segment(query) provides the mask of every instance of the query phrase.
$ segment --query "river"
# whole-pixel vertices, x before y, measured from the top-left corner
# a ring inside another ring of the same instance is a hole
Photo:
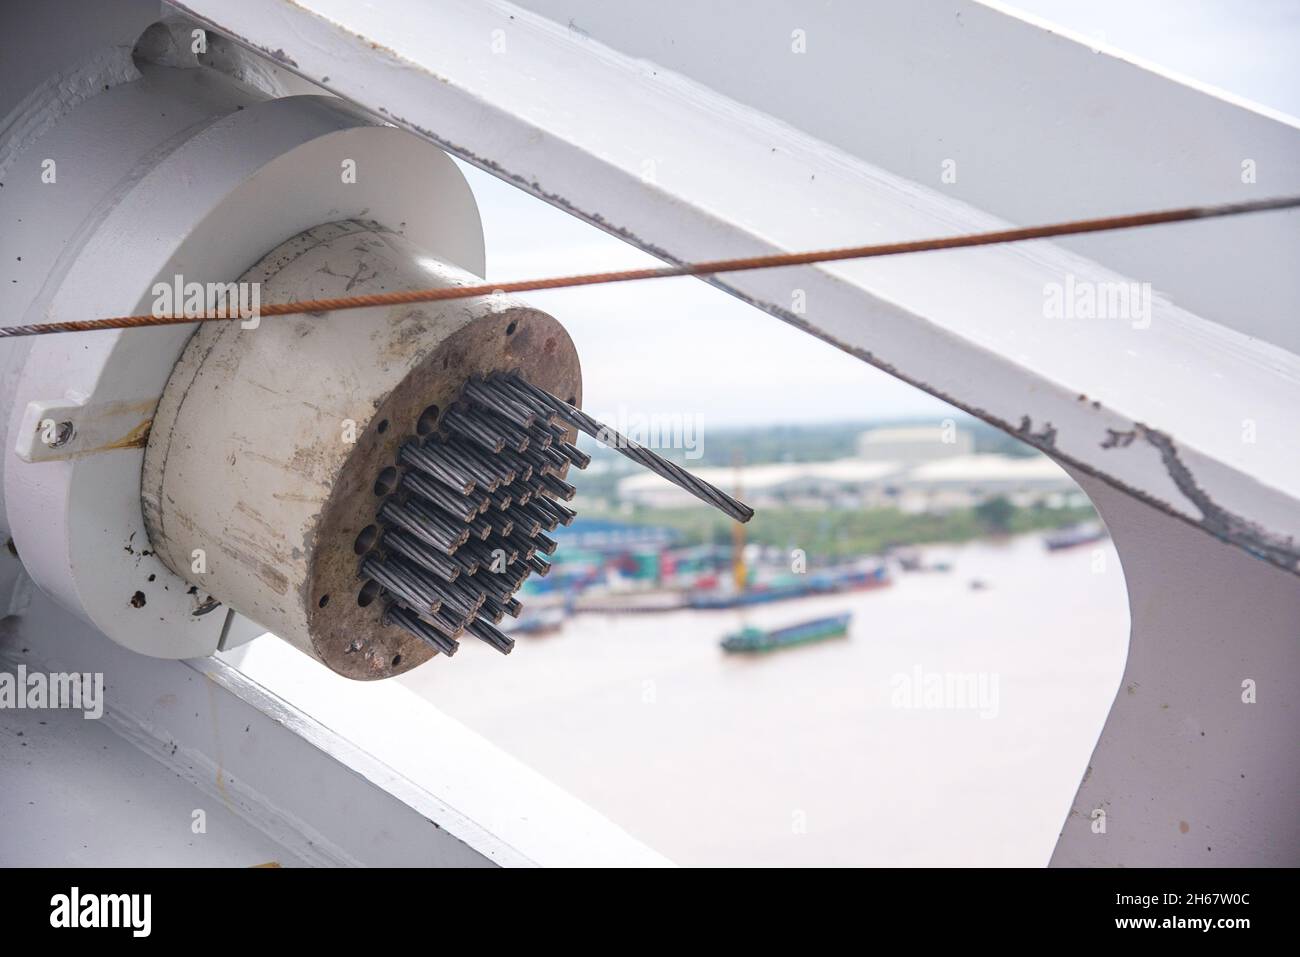
[[[1044,865],[1049,855],[1119,682],[1128,640],[1128,606],[1116,553],[1110,543],[1048,554],[1035,535],[1004,541],[924,549],[926,561],[950,561],[952,571],[900,574],[890,588],[841,596],[809,598],[741,611],[683,611],[654,615],[579,615],[550,637],[521,637],[508,659],[479,643],[464,642],[452,668],[420,668],[400,679],[446,712],[554,780],[656,849],[682,865]],[[754,657],[723,654],[717,641],[744,622],[773,627],[844,610],[854,613],[849,636]]]

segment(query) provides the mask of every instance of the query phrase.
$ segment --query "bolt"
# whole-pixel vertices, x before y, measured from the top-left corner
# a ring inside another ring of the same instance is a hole
[[[69,443],[75,434],[75,429],[72,421],[64,421],[57,424],[55,427],[53,436],[48,444],[48,448],[57,449]]]

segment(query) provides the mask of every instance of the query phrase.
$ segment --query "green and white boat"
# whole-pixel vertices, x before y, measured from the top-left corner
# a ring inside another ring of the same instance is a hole
[[[772,630],[768,630],[750,626],[725,636],[720,646],[726,651],[733,653],[749,653],[770,651],[785,647],[832,638],[847,636],[851,616],[850,612],[839,615],[821,618]]]

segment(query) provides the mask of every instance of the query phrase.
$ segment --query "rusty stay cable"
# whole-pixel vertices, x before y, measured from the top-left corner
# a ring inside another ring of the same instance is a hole
[[[944,237],[795,253],[784,253],[619,271],[499,283],[486,283],[264,305],[257,310],[259,318],[470,298],[501,293],[513,293],[688,276],[707,276],[744,271],[890,256],[910,253],[995,245],[1032,240],[1118,230],[1300,207],[1300,197],[1284,197],[1256,201],[1182,208]],[[138,315],[88,320],[60,321],[0,328],[0,339],[17,337],[242,319],[233,309],[194,315]]]

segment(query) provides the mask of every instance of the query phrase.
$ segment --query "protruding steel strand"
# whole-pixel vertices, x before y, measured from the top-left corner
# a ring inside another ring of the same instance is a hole
[[[509,539],[513,532],[515,527],[514,519],[506,512],[492,512],[488,517],[493,533],[504,538]]]
[[[402,573],[392,562],[381,560],[375,557],[368,557],[362,562],[361,572],[366,577],[374,579],[390,591],[404,598],[413,606],[431,614],[436,613],[441,604],[441,597],[431,593],[412,580],[410,576]]]
[[[552,503],[560,517],[561,524],[567,527],[572,525],[575,520],[577,515],[576,511],[560,504],[557,502]]]
[[[537,411],[532,411],[533,422],[527,422],[527,406],[524,417],[516,414],[506,414],[486,405],[464,398],[457,404],[457,408],[462,409],[475,421],[493,431],[500,432],[506,439],[506,448],[521,452],[531,444],[534,438],[548,433],[545,428],[537,425]]]
[[[482,458],[469,458],[443,441],[440,433],[431,436],[419,445],[426,458],[439,464],[444,468],[474,481],[476,487],[493,487],[501,481],[496,475],[495,470],[487,466],[490,461],[489,453],[484,452]],[[466,442],[466,446],[474,446],[473,442]]]
[[[480,380],[472,379],[464,386],[464,393],[472,400],[491,409],[504,417],[518,422],[525,427],[530,428],[538,421],[537,413],[529,408],[485,387]]]
[[[546,531],[555,531],[562,521],[562,515],[547,506],[554,504],[552,500],[543,495],[539,495],[529,503],[529,512],[537,517]]]
[[[503,537],[518,551],[520,559],[526,561],[535,555],[539,548],[538,544],[531,538],[517,531],[512,534]]]
[[[482,458],[467,458],[462,452],[443,441],[440,434],[434,434],[419,445],[424,460],[434,463],[454,475],[472,480],[476,488],[495,488],[501,481],[494,468],[489,467],[490,455],[484,451]],[[464,445],[477,447],[474,443],[466,441]]]
[[[492,456],[474,443],[457,436],[450,436],[444,439],[440,435],[425,443],[425,448],[437,456],[454,459],[459,467],[475,480],[475,488],[479,491],[492,491],[504,482],[504,475],[495,467],[488,463]],[[470,446],[482,451],[482,459],[469,453]]]
[[[543,552],[549,556],[555,553],[558,543],[554,540],[542,532],[535,536],[531,540],[538,550]]]
[[[411,608],[406,609],[415,615],[449,639],[455,640],[462,632],[465,621],[464,616],[458,616],[444,607],[435,614],[431,615],[419,612],[417,609]],[[396,604],[405,608],[399,598]]]
[[[520,562],[510,567],[505,574],[508,576],[511,582],[511,589],[512,593],[518,590],[528,578],[531,573],[531,568],[524,562]]]
[[[473,405],[459,404],[451,409],[442,423],[453,432],[472,439],[492,453],[497,454],[507,449],[521,453],[529,447],[532,434],[527,430],[485,408]]]
[[[560,523],[567,527],[572,524],[577,515],[576,511],[552,499],[543,496],[536,500],[539,505],[557,517]]]
[[[535,572],[541,577],[545,577],[551,569],[551,565],[538,556],[534,555],[527,563],[530,569]]]
[[[467,628],[468,632],[484,641],[503,654],[509,654],[514,645],[514,640],[500,631],[490,623],[481,619],[475,619]]]
[[[503,558],[507,567],[518,561],[519,554],[517,548],[512,543],[498,535],[494,535],[486,541],[475,545],[479,554],[481,565],[491,571],[498,569],[501,558]],[[498,550],[502,555],[497,555]]]
[[[479,611],[479,616],[488,620],[494,624],[500,624],[505,616],[505,609],[494,599],[489,597],[483,604]]]
[[[451,657],[458,649],[458,644],[452,639],[440,633],[432,626],[407,610],[391,604],[385,614],[387,622],[398,626],[429,644],[437,651]]]
[[[472,452],[478,455],[481,461],[493,470],[500,480],[498,488],[509,486],[519,478],[518,471],[505,457],[509,454],[515,454],[509,448],[494,456],[489,455],[480,449],[476,449]]]
[[[544,450],[540,448],[531,448],[521,456],[532,468],[534,481],[552,470],[553,462],[550,456],[546,454],[549,450]]]
[[[473,533],[473,539],[479,542],[485,542],[492,536],[494,529],[491,518],[499,513],[494,511],[490,511],[482,516],[478,517],[471,526]]]
[[[428,604],[428,612],[423,604],[415,610],[423,614],[432,614],[445,605],[457,603],[457,596],[463,593],[465,589],[459,576],[453,581],[442,579],[421,568],[400,558],[385,559],[386,569],[405,583],[409,590],[432,599]]]
[[[477,489],[465,497],[475,505],[478,513],[481,514],[487,511],[492,505],[489,493],[484,489]]]
[[[529,502],[529,511],[538,516],[549,531],[554,531],[558,524],[569,525],[577,513],[543,495],[538,495]]]
[[[539,504],[543,500],[541,496],[530,502],[528,506],[520,511],[537,522],[539,527],[528,534],[532,535],[543,530],[554,531],[559,523],[558,518],[548,513],[541,511]]]
[[[435,455],[430,454],[429,450],[409,441],[400,448],[397,458],[401,463],[420,470],[463,494],[469,494],[473,492],[476,484],[473,478],[458,469],[450,468]]]
[[[450,597],[459,594],[466,596],[470,599],[476,599],[482,589],[478,581],[478,577],[483,567],[480,555],[479,560],[479,568],[474,575],[462,574],[453,582],[447,584],[446,592]],[[464,550],[472,548],[482,549],[482,543],[475,541],[466,546]]]
[[[537,403],[553,407],[578,428],[627,457],[671,481],[701,500],[713,505],[737,520],[744,522],[752,518],[752,509],[708,483],[692,475],[686,470],[648,450],[571,405],[515,375],[502,378],[518,393],[530,395]]]
[[[500,391],[504,395],[529,408],[539,415],[547,414],[551,417],[548,432],[556,425],[561,425],[570,430],[573,426],[561,413],[563,408],[558,404],[542,400],[521,386],[522,378],[514,373],[500,372],[490,374],[484,381],[485,387]],[[539,390],[548,395],[544,390]]]
[[[419,566],[426,568],[445,580],[453,580],[462,572],[462,566],[444,554],[429,547],[418,539],[405,532],[390,528],[385,531],[379,543],[383,549],[397,553]]]
[[[390,500],[383,503],[378,514],[381,521],[398,527],[404,531],[448,556],[454,555],[458,545],[455,541],[429,527],[403,506]]]
[[[373,579],[361,573],[367,582],[372,581],[380,585],[380,594],[388,598],[400,601],[406,605],[413,607],[420,607],[423,603],[419,598],[413,595],[407,595],[400,585],[395,586],[385,585],[381,579]]]
[[[467,547],[461,547],[450,560],[456,563],[460,568],[463,574],[473,576],[478,572],[481,564],[477,556],[471,554]]]
[[[500,601],[504,601],[510,594],[509,589],[510,580],[504,576],[491,571],[489,566],[481,566],[478,573],[472,577],[474,587],[479,589],[489,596],[495,598]]]
[[[552,448],[537,449],[534,462],[541,466],[540,471],[544,474],[552,474],[562,478],[569,465],[569,459],[559,451]]]
[[[460,587],[460,582],[467,580],[459,577],[456,582],[448,585],[442,608],[448,611],[459,619],[467,618],[477,613],[481,593],[475,592],[469,592]]]
[[[458,552],[458,556],[464,556],[468,559],[472,559],[477,566],[473,576],[476,577],[492,567],[493,558],[490,551],[482,541],[476,539],[465,546]]]
[[[586,469],[591,461],[591,456],[581,450],[575,445],[566,441],[557,443],[556,447],[566,458],[580,469]]]
[[[711,484],[699,479],[684,469],[643,447],[560,399],[533,385],[516,374],[494,376],[491,382],[504,381],[518,390],[531,396],[537,405],[553,408],[582,431],[653,472],[660,475],[702,501],[711,504],[738,521],[747,522],[753,517],[753,510]]]
[[[566,501],[570,501],[576,496],[576,488],[551,474],[543,475],[539,483],[543,488]]]
[[[465,524],[446,514],[415,496],[411,496],[396,506],[416,521],[421,528],[455,546],[462,544],[468,537],[468,530]]]
[[[494,454],[503,450],[505,446],[505,437],[486,428],[480,423],[473,419],[461,408],[453,408],[444,415],[441,425],[449,433],[470,439]]]
[[[534,465],[522,455],[511,450],[505,450],[497,457],[504,463],[508,464],[515,474],[512,484],[517,486],[521,483],[530,483],[534,475]]]
[[[453,612],[445,607],[439,614],[439,626],[448,628],[451,632],[453,637],[460,637],[462,633],[475,616],[474,614]]]
[[[484,410],[479,406],[463,403],[457,403],[444,421],[461,434],[476,438],[495,455],[508,448],[513,448],[517,440],[506,428],[500,418],[482,414]]]
[[[465,474],[458,468],[454,469],[449,467],[434,456],[428,455],[418,442],[410,441],[405,443],[399,448],[397,456],[399,465],[414,469],[431,478],[449,486],[456,493],[466,495],[474,490],[475,484],[473,478]]]
[[[373,555],[363,559],[360,568],[360,573],[363,577],[374,580],[382,586],[385,591],[401,598],[413,607],[433,610],[429,597],[424,595],[393,572],[382,558]]]
[[[543,525],[540,519],[534,514],[526,511],[524,506],[517,506],[508,513],[514,523],[516,532],[521,534],[528,539],[542,531]]]
[[[508,566],[518,560],[517,550],[494,536],[485,541],[474,541],[464,547],[478,560],[480,568],[475,577],[487,570],[490,574],[497,566],[502,557]],[[499,557],[493,553],[499,549],[503,554]]]
[[[490,597],[501,603],[507,602],[513,593],[513,587],[514,576],[506,576],[485,570],[481,570],[479,574],[475,576],[475,584],[479,587]]]
[[[511,418],[505,417],[487,408],[471,405],[467,414],[475,421],[492,430],[501,433],[506,439],[506,450],[512,450],[521,453],[533,445],[534,438],[545,441],[549,446],[549,433],[544,430],[534,430],[520,424]]]
[[[462,602],[461,607],[469,608],[472,613],[476,613],[487,596],[481,588],[473,587],[470,583],[474,582],[474,577],[458,579],[456,583],[448,586],[449,591],[454,589]]]
[[[477,502],[465,496],[457,494],[445,484],[431,479],[423,471],[408,469],[403,472],[400,484],[404,488],[462,521],[468,522],[478,511]]]
[[[533,493],[533,483],[520,480],[500,490],[504,494],[510,498],[510,504],[504,510],[510,510],[517,506],[524,506],[531,500]]]
[[[486,540],[492,534],[492,524],[486,515],[480,515],[470,523],[469,528],[474,538],[480,541]]]
[[[440,443],[446,448],[467,459],[482,471],[495,477],[497,485],[513,483],[517,477],[516,472],[505,459],[506,454],[512,454],[509,449],[496,454],[490,453],[480,445],[457,436],[451,436]]]
[[[556,438],[550,426],[539,423],[526,431],[530,438],[528,448],[532,450],[541,449],[550,449],[556,440]],[[535,410],[536,414],[541,414],[544,410]]]

